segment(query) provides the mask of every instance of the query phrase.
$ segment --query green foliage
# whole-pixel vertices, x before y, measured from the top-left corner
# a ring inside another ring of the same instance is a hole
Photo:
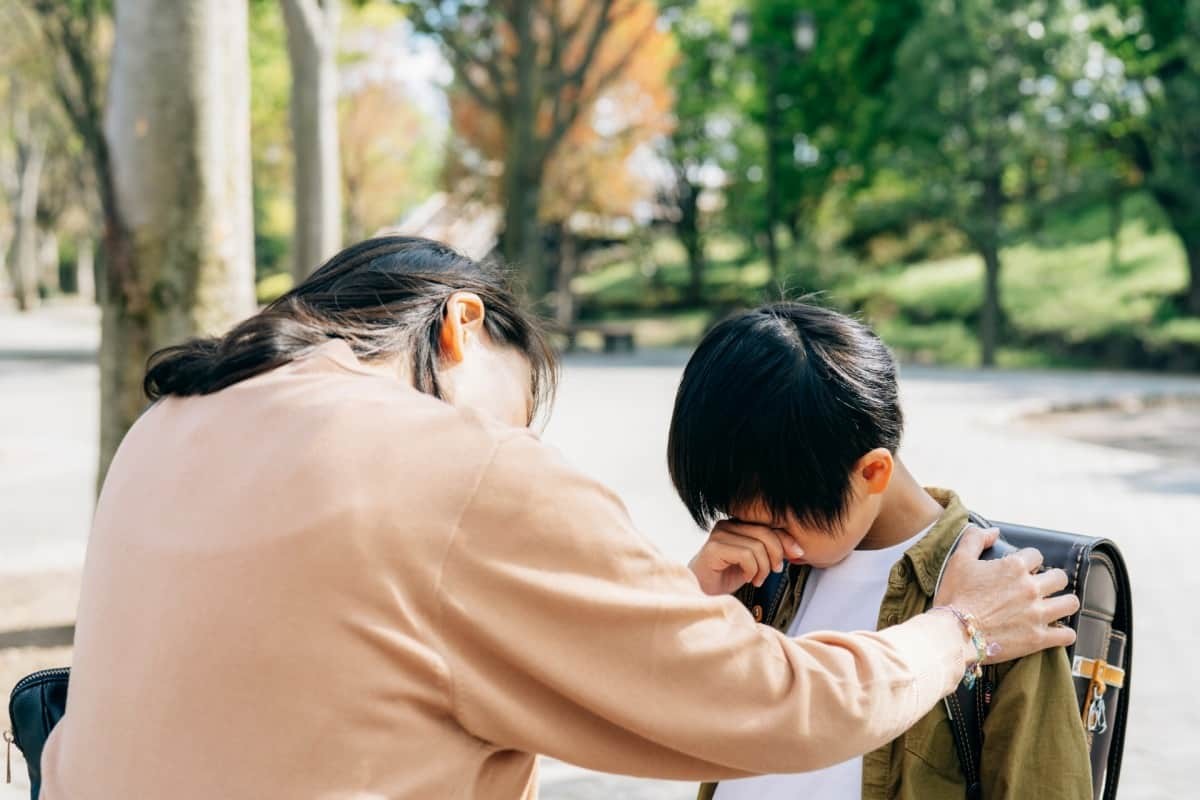
[[[758,0],[747,5],[751,16],[751,40],[737,60],[748,68],[751,79],[739,88],[743,112],[755,129],[739,136],[739,161],[735,168],[730,205],[738,224],[751,222],[745,215],[761,212],[764,180],[761,171],[767,160],[767,147],[773,148],[782,203],[781,216],[798,228],[811,221],[822,196],[835,181],[862,181],[871,166],[866,157],[878,143],[889,101],[886,91],[894,75],[897,49],[921,14],[921,0],[814,0],[802,6],[813,15],[816,33],[815,46],[809,54],[798,52],[793,37],[798,5],[790,0]],[[777,135],[769,143],[761,131],[768,125],[772,89],[781,118]]]
[[[1039,351],[1055,363],[1084,363],[1129,366],[1171,365],[1166,354],[1178,347],[1187,348],[1198,328],[1180,317],[1170,300],[1187,282],[1183,255],[1173,235],[1162,230],[1145,198],[1135,196],[1124,233],[1120,262],[1111,263],[1103,209],[1099,207],[1054,218],[1040,241],[1024,241],[1004,250],[1005,272],[1000,276],[1009,324],[1000,363],[1012,363],[1018,350]],[[975,336],[966,332],[976,317],[982,298],[982,264],[976,256],[961,256],[864,274],[831,293],[844,308],[862,311],[892,345],[912,359],[942,363],[968,363],[977,351]]]
[[[256,301],[261,305],[269,304],[293,288],[294,279],[290,272],[280,272],[259,278],[256,284]]]
[[[1158,210],[1144,194],[1130,198],[1119,262],[1111,263],[1105,210],[1102,204],[1070,209],[1049,219],[1044,233],[1004,249],[1005,270],[1001,277],[1009,326],[998,354],[998,364],[1011,366],[1090,365],[1189,368],[1200,366],[1200,323],[1181,315],[1172,299],[1187,282],[1184,256],[1174,236],[1162,226]],[[813,285],[793,278],[785,282],[786,295],[794,297],[817,287],[834,306],[863,315],[907,361],[962,365],[977,363],[979,346],[976,324],[982,299],[982,262],[976,255],[959,255],[878,269],[851,268],[827,256]],[[626,257],[577,279],[575,287],[589,316],[645,319],[656,307],[677,306],[687,279],[681,248],[671,240],[658,240],[641,260]],[[713,266],[706,275],[712,313],[738,305],[752,305],[779,293],[769,285],[765,265],[746,251],[735,237],[713,237],[708,250]],[[684,311],[673,310],[663,315],[668,323]]]
[[[1200,0],[1124,0],[1099,4],[1107,23],[1101,32],[1111,49],[1118,54],[1130,75],[1130,94],[1146,113],[1127,115],[1123,127],[1113,133],[1119,143],[1128,147],[1138,168],[1146,174],[1146,185],[1167,216],[1188,252],[1192,271],[1191,312],[1200,316],[1200,46]]]
[[[251,94],[251,132],[256,276],[261,277],[289,270],[289,249],[293,223],[289,115],[290,70],[286,50],[286,33],[278,1],[258,0],[250,5],[249,19]]]

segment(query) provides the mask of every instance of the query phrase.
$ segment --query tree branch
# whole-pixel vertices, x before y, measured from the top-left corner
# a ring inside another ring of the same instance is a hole
[[[587,5],[594,5],[598,10],[581,61],[571,70],[564,70],[559,85],[553,87],[555,94],[561,91],[571,84],[580,85],[594,60],[605,34],[610,26],[610,13],[614,4],[614,0],[601,0],[597,3],[586,4],[577,21],[580,25],[586,13]]]
[[[449,52],[451,65],[462,83],[475,100],[487,109],[502,116],[506,114],[511,102],[504,90],[503,77],[493,63],[485,59],[477,59],[452,34],[444,33],[439,35],[443,46]],[[473,66],[482,67],[487,73],[492,82],[491,91],[484,85],[479,84],[472,76],[470,71]]]
[[[644,44],[656,28],[656,20],[652,17],[647,24],[626,50],[596,81],[589,92],[585,94],[581,91],[572,102],[565,106],[566,110],[561,117],[557,116],[561,107],[556,101],[551,134],[548,140],[551,148],[562,138],[578,118],[581,112],[593,103],[605,89],[625,71],[633,57]]]

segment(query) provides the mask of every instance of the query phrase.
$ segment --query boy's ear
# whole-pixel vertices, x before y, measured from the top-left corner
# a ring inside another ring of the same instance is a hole
[[[893,454],[887,448],[876,448],[867,453],[856,463],[854,472],[861,477],[869,495],[882,494],[888,487],[894,472],[895,464]]]

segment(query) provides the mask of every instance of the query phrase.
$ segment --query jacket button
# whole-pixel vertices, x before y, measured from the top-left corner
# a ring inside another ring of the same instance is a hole
[[[763,610],[762,606],[755,604],[752,609],[752,613],[755,621],[761,623],[763,619]]]

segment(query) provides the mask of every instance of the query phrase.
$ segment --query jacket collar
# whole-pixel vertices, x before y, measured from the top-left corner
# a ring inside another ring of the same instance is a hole
[[[937,488],[928,488],[927,492],[943,506],[944,510],[929,532],[905,552],[905,557],[909,562],[921,590],[929,597],[934,596],[939,575],[945,561],[969,519],[969,513],[955,492]]]

